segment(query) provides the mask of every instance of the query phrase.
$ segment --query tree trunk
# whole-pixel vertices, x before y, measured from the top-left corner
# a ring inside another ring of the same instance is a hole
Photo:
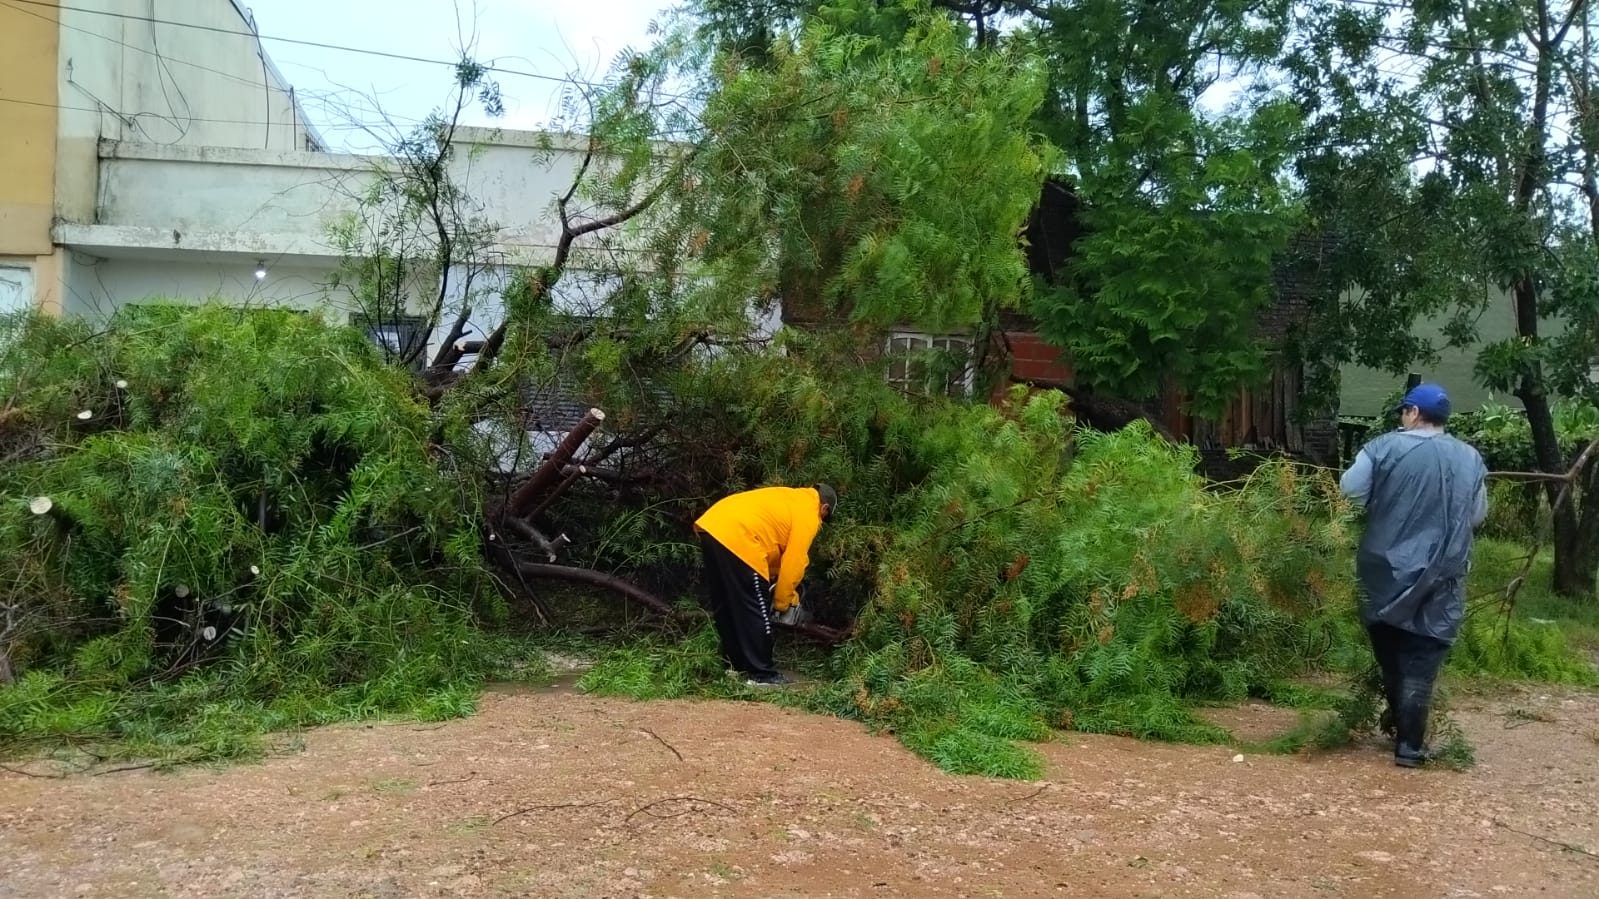
[[[563,476],[563,470],[594,430],[603,422],[605,415],[600,409],[590,409],[588,413],[569,433],[534,473],[510,498],[504,510],[507,515],[516,518],[523,518],[536,507],[540,498],[549,490],[558,484]]]
[[[1599,501],[1590,498],[1586,503],[1589,512],[1581,517],[1583,524],[1576,539],[1576,545],[1571,552],[1571,580],[1568,593],[1563,591],[1563,595],[1580,596],[1592,599],[1599,588],[1599,555],[1599,514],[1595,514]]]
[[[1564,502],[1559,502],[1562,484],[1557,481],[1549,481],[1546,488],[1547,497],[1552,506],[1554,558],[1553,563],[1553,589],[1558,595],[1576,597],[1592,594],[1594,587],[1592,568],[1583,571],[1582,548],[1586,541],[1581,533],[1578,506],[1583,499],[1573,487]],[[1534,454],[1539,470],[1553,474],[1565,473],[1566,461],[1561,453],[1550,402],[1539,386],[1526,377],[1517,393],[1524,405],[1531,432]]]
[[[1585,472],[1580,472],[1575,482],[1566,489],[1563,502],[1561,481],[1550,480],[1545,488],[1554,522],[1554,591],[1562,597],[1591,597],[1594,592],[1594,571],[1599,568],[1599,534],[1593,533],[1599,514],[1594,507],[1599,500],[1589,489],[1580,489],[1593,479]],[[1554,426],[1554,412],[1547,395],[1528,378],[1524,378],[1516,393],[1527,411],[1527,424],[1532,430],[1532,450],[1540,471],[1552,473],[1564,473],[1567,466]]]

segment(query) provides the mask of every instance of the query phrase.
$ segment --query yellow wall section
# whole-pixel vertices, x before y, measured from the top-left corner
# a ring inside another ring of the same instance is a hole
[[[58,10],[46,5],[15,6],[0,3],[0,136],[0,223],[0,255],[25,256],[51,254],[58,95],[57,84],[59,40]]]

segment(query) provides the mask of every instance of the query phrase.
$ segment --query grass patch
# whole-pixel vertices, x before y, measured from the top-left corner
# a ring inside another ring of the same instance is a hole
[[[102,759],[152,761],[159,770],[191,765],[255,760],[284,745],[271,737],[310,727],[355,721],[391,720],[442,721],[474,713],[483,684],[489,680],[537,683],[548,679],[548,670],[539,654],[521,640],[477,634],[472,649],[480,667],[455,680],[420,689],[402,667],[386,677],[319,692],[304,686],[269,700],[238,697],[233,673],[223,667],[200,670],[174,681],[128,690],[111,686],[89,690],[51,671],[33,671],[0,694],[0,757],[35,757],[88,749]]]
[[[602,696],[621,696],[642,700],[683,698],[692,695],[722,698],[742,698],[750,692],[742,683],[727,675],[726,667],[719,656],[719,643],[713,626],[705,625],[684,641],[674,642],[659,638],[646,638],[627,645],[612,647],[597,658],[594,665],[578,681],[579,689]]]
[[[997,737],[973,727],[937,726],[903,735],[902,740],[909,747],[947,772],[1026,780],[1041,779],[1045,769],[1041,758],[1037,752],[1017,744],[1014,740]]]
[[[1552,556],[1547,549],[1536,557],[1512,607],[1494,600],[1521,571],[1530,548],[1502,541],[1484,540],[1478,542],[1468,588],[1471,606],[1459,639],[1450,656],[1449,671],[1462,676],[1512,681],[1527,681],[1584,686],[1599,686],[1599,676],[1590,655],[1599,650],[1599,603],[1578,601],[1556,596],[1548,588],[1552,574]]]

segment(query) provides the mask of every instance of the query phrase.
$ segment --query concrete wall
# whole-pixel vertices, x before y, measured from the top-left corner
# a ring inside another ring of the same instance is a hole
[[[327,285],[339,265],[340,249],[329,231],[338,222],[367,215],[359,203],[391,160],[305,151],[173,146],[105,141],[98,146],[99,165],[91,219],[85,223],[63,222],[56,227],[57,241],[73,250],[70,312],[105,315],[120,304],[153,295],[262,300],[279,297],[289,300],[313,293],[304,283],[280,295],[237,280],[263,263],[270,274],[284,269],[315,285]],[[579,167],[583,144],[566,137],[469,129],[460,134],[460,148],[452,161],[452,176],[474,204],[468,212],[497,228],[497,243],[487,255],[496,269],[474,286],[474,326],[481,335],[498,323],[504,266],[549,262],[561,232],[554,201],[568,188]],[[599,289],[590,284],[570,292],[575,313]],[[452,302],[462,301],[459,272],[451,278]],[[415,300],[431,299],[437,288],[420,285]],[[574,202],[573,214],[580,217],[588,210]],[[140,262],[145,268],[126,268],[127,262]]]
[[[328,228],[342,217],[361,214],[357,200],[373,185],[377,169],[392,163],[380,158],[309,152],[105,142],[98,149],[100,161],[92,216],[85,223],[194,232],[293,235],[297,240],[319,242],[330,254],[334,249],[327,239]],[[493,132],[465,128],[460,151],[452,159],[451,174],[473,203],[472,212],[498,228],[496,254],[514,264],[534,264],[550,260],[561,231],[554,200],[569,187],[580,163],[582,146],[563,138],[520,132]],[[584,213],[581,203],[574,203],[574,214]]]
[[[54,284],[55,262],[51,238],[58,96],[55,76],[58,47],[57,10],[49,6],[21,6],[0,4],[0,314],[26,310],[54,295],[40,286]]]
[[[325,235],[334,221],[357,210],[356,198],[372,184],[371,160],[355,156],[311,152],[107,143],[101,147],[100,175],[93,224],[142,227],[190,232],[285,234],[315,241],[332,251]]]
[[[64,313],[102,319],[120,306],[150,300],[197,303],[215,300],[233,306],[267,306],[308,310],[324,309],[335,318],[345,311],[327,301],[326,283],[330,270],[319,266],[270,266],[264,279],[255,278],[256,264],[239,259],[234,261],[121,258],[98,258],[74,252],[67,270]]]
[[[56,84],[53,76],[57,52],[56,10],[48,7],[19,7],[0,4],[0,135],[0,221],[0,257],[31,257],[51,254],[52,188],[55,168]]]
[[[502,250],[516,263],[537,263],[549,260],[561,233],[555,200],[568,189],[579,168],[585,145],[581,138],[527,132],[469,128],[458,131],[460,150],[452,159],[452,176],[465,187],[466,194],[481,205],[481,214],[502,227],[499,240]],[[575,200],[571,210],[576,215],[584,210],[581,200]]]
[[[206,146],[305,151],[317,144],[290,87],[273,66],[254,35],[254,25],[234,0],[76,0],[60,12],[60,49],[57,72],[60,101],[56,212],[65,222],[93,222],[100,139],[187,147]]]

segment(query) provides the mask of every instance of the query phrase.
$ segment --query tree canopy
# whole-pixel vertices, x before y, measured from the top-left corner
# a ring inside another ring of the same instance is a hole
[[[1317,318],[1312,343],[1324,358],[1399,371],[1435,349],[1413,335],[1416,323],[1424,318],[1444,318],[1446,344],[1477,347],[1476,323],[1507,291],[1514,305],[1515,336],[1480,346],[1475,375],[1486,386],[1518,397],[1527,411],[1538,469],[1562,474],[1570,463],[1555,431],[1553,404],[1558,396],[1595,396],[1594,364],[1599,358],[1599,188],[1595,182],[1599,134],[1593,88],[1598,61],[1590,41],[1596,13],[1585,0],[1485,0],[1471,3],[1310,3],[1299,6],[1300,26],[1292,51],[1283,61],[1295,100],[1306,112],[1310,141],[1296,164],[1313,216],[1339,239],[1333,277],[1356,290]],[[1556,510],[1556,584],[1564,593],[1591,593],[1599,563],[1599,493],[1590,482]]]

